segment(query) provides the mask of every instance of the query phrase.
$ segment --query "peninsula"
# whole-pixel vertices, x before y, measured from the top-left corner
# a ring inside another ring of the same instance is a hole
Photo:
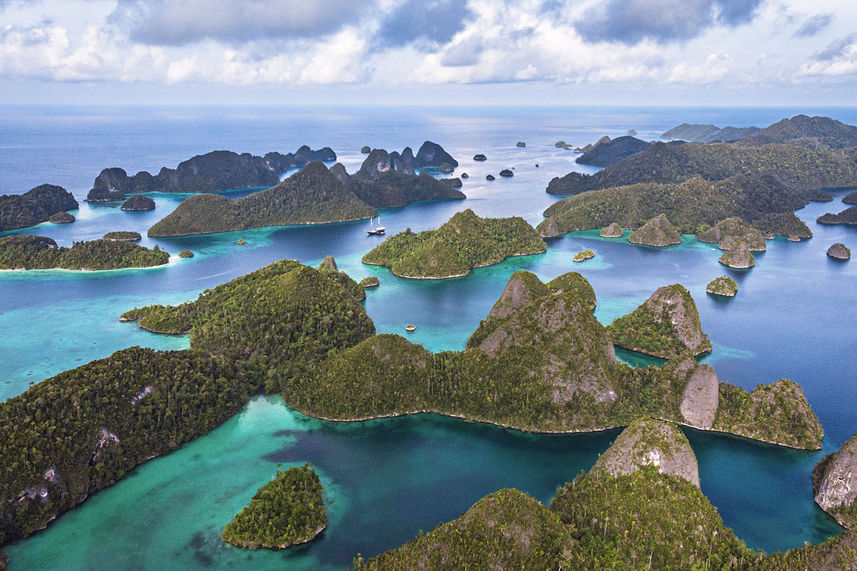
[[[284,549],[291,546],[309,542],[324,530],[327,521],[326,510],[322,500],[323,489],[318,474],[307,464],[301,467],[294,467],[278,472],[274,480],[262,486],[253,497],[249,506],[243,508],[223,530],[222,539],[235,546],[250,549],[264,548],[273,549]]]
[[[156,176],[142,170],[130,178],[124,169],[116,167],[104,169],[96,178],[87,196],[89,202],[125,201],[126,194],[150,192],[185,193],[212,192],[226,190],[257,187],[269,187],[278,183],[280,175],[290,169],[300,168],[313,161],[331,162],[336,160],[336,154],[328,147],[315,151],[303,145],[296,153],[282,154],[273,151],[261,157],[245,153],[241,154],[223,150],[195,156],[181,163],[174,169],[163,167]]]
[[[39,236],[9,236],[0,239],[0,269],[30,270],[35,269],[102,270],[151,267],[166,264],[169,260],[169,253],[161,250],[156,246],[153,250],[125,241],[116,241],[112,239],[104,239],[73,243],[73,247],[59,247],[53,239]]]
[[[23,228],[35,225],[49,220],[51,216],[65,211],[78,209],[79,205],[71,193],[59,186],[47,184],[43,184],[19,195],[0,195],[0,232],[8,230]]]
[[[388,267],[397,276],[418,279],[437,279],[459,277],[469,274],[472,269],[498,263],[509,257],[546,252],[546,245],[535,230],[520,217],[480,219],[470,208],[456,214],[447,222],[435,230],[413,233],[408,230],[391,237],[365,255],[361,261],[366,264]]]

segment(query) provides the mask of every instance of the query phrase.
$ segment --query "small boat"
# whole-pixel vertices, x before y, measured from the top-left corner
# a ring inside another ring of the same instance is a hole
[[[370,218],[370,229],[366,232],[370,235],[381,235],[385,234],[385,227],[380,226],[380,215],[378,218],[378,224],[376,225],[373,224],[373,218]]]
[[[416,326],[412,324],[409,324],[405,326],[406,331],[411,332],[415,331],[416,327]]]

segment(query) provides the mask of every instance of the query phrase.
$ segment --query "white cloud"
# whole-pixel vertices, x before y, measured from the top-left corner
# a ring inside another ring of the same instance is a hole
[[[717,86],[718,90],[764,89],[773,90],[813,82],[843,85],[857,78],[857,44],[850,35],[857,26],[857,17],[847,0],[818,0],[809,13],[799,0],[752,1],[735,16],[739,26],[721,24],[721,12],[705,12],[705,24],[680,42],[658,40],[652,33],[630,44],[604,33],[595,42],[581,31],[588,16],[603,0],[469,0],[465,6],[454,6],[447,0],[428,0],[437,13],[446,15],[442,33],[412,41],[390,40],[390,14],[422,5],[412,0],[369,0],[368,4],[335,0],[315,0],[311,5],[297,0],[248,0],[241,10],[227,2],[168,3],[164,0],[92,0],[72,7],[60,0],[42,0],[32,3],[14,0],[3,11],[5,27],[0,27],[0,79],[33,78],[56,82],[146,82],[156,85],[206,84],[230,86],[281,85],[285,87],[340,84],[354,84],[378,91],[419,86],[521,82],[612,89],[680,90],[685,86]],[[697,0],[684,6],[723,7],[744,5],[726,0]],[[170,24],[159,39],[142,33],[143,28]],[[334,7],[363,6],[358,12],[332,13]],[[128,21],[137,10],[142,20]],[[163,7],[163,13],[152,13],[152,7]]]

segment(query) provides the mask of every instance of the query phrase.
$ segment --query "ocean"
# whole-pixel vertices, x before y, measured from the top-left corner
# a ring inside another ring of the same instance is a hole
[[[721,252],[686,235],[682,244],[657,251],[599,237],[597,231],[577,232],[549,241],[548,253],[511,259],[453,280],[409,281],[359,261],[381,238],[366,236],[367,222],[262,229],[214,235],[141,241],[172,252],[190,248],[197,255],[160,268],[89,273],[60,271],[0,272],[0,399],[15,396],[43,379],[134,344],[168,350],[188,347],[188,338],[154,335],[117,320],[130,307],[191,300],[204,290],[284,257],[315,265],[329,253],[351,277],[379,276],[381,286],[367,292],[366,309],[380,333],[404,333],[406,322],[418,325],[408,338],[432,350],[462,349],[515,270],[528,269],[546,280],[574,269],[590,280],[598,298],[597,318],[604,323],[632,310],[660,286],[681,282],[693,295],[714,349],[705,359],[723,380],[749,389],[785,377],[800,383],[826,431],[822,452],[797,451],[686,429],[699,462],[702,488],[726,522],[751,547],[770,552],[822,541],[840,530],[812,501],[811,474],[814,464],[857,431],[855,265],[829,260],[824,252],[835,241],[857,248],[855,229],[815,224],[817,215],[844,209],[839,190],[833,203],[811,203],[796,213],[813,230],[814,238],[796,244],[776,238],[750,271],[729,270],[716,262]],[[34,536],[6,547],[15,567],[91,569],[229,567],[344,568],[359,553],[366,557],[394,547],[460,514],[481,497],[503,487],[517,487],[547,504],[559,486],[590,467],[618,431],[581,435],[536,435],[431,415],[348,424],[322,422],[293,412],[277,397],[258,397],[226,424],[170,455],[150,461]],[[130,173],[173,166],[192,156],[220,148],[250,153],[292,152],[302,145],[332,147],[351,173],[360,166],[362,145],[396,150],[434,140],[459,160],[467,200],[426,202],[380,212],[388,233],[435,228],[466,207],[483,216],[521,216],[534,225],[557,198],[544,192],[549,180],[573,170],[590,173],[598,169],[574,164],[575,154],[553,146],[558,139],[577,146],[632,130],[647,140],[682,122],[759,127],[798,113],[825,115],[857,124],[857,109],[711,108],[372,107],[356,108],[53,108],[0,106],[0,193],[20,193],[45,182],[65,186],[81,202],[101,169],[118,165]],[[247,552],[222,544],[219,531],[279,467],[310,462],[321,475],[329,510],[329,527],[316,542],[281,553]],[[178,205],[183,195],[154,195],[156,211],[123,213],[116,204],[81,204],[75,224],[39,226],[0,234],[40,234],[66,245],[116,230],[144,231]],[[718,275],[733,275],[741,291],[726,302],[705,294],[705,284]],[[575,252],[592,248],[597,257],[579,265],[570,262]],[[512,179],[484,180],[504,168],[515,169]],[[471,161],[476,152],[489,156],[485,163]]]

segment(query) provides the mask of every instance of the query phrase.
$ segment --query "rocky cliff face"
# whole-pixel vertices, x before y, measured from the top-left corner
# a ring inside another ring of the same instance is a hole
[[[647,222],[641,227],[636,230],[629,236],[628,241],[635,244],[645,245],[657,247],[664,247],[681,243],[681,237],[678,231],[672,225],[664,214],[661,214]]]
[[[661,474],[684,478],[699,488],[700,484],[697,459],[686,437],[674,424],[651,419],[638,419],[628,425],[609,448],[599,458],[592,468],[590,474],[606,473],[612,476],[628,475],[645,466],[655,466]]]
[[[813,476],[814,482],[815,501],[823,509],[830,514],[842,525],[850,529],[857,529],[857,433],[838,451],[826,457],[817,466]]]
[[[659,288],[640,306],[632,313],[615,320],[608,328],[615,344],[632,350],[664,358],[674,358],[687,351],[695,355],[711,350],[712,346],[707,336],[702,330],[698,312],[694,300],[688,291],[680,283]]]
[[[64,211],[77,209],[79,205],[71,193],[56,185],[43,184],[20,195],[0,195],[0,231],[4,231],[32,226],[48,220],[54,214]]]
[[[439,167],[446,162],[454,167],[458,167],[458,162],[438,144],[430,141],[425,141],[421,146],[413,160],[413,166],[417,168],[430,167]]]

